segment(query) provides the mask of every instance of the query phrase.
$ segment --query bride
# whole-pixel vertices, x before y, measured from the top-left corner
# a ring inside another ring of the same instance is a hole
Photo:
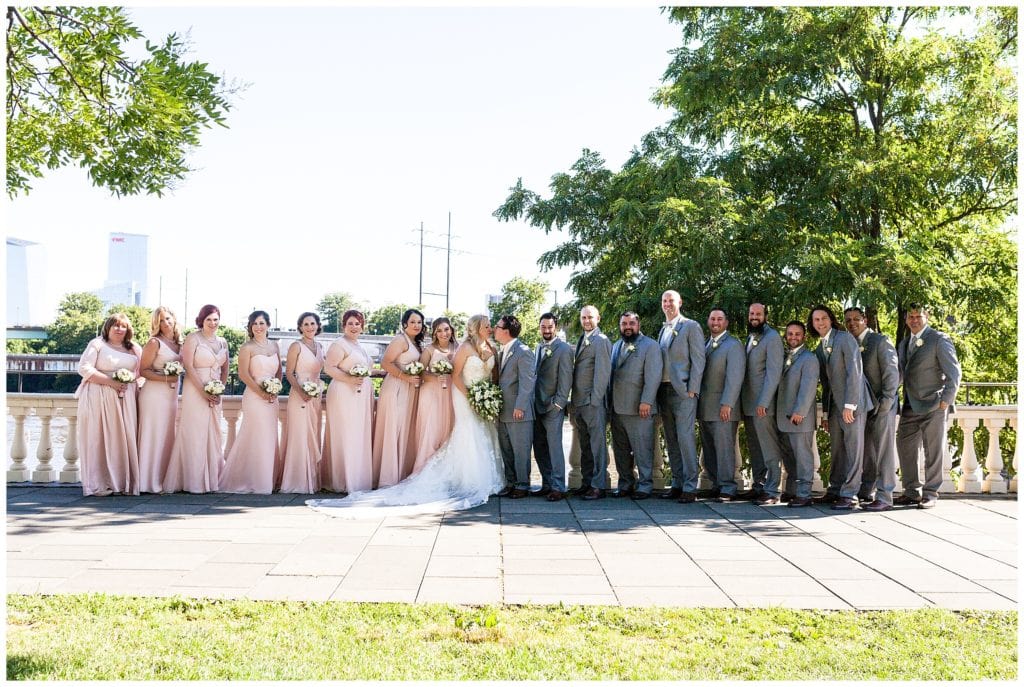
[[[487,315],[478,314],[471,317],[467,324],[467,335],[457,351],[453,365],[452,379],[455,389],[452,395],[454,420],[452,434],[430,459],[421,471],[393,486],[373,491],[356,492],[343,499],[322,499],[306,500],[307,505],[319,511],[342,518],[380,518],[395,515],[406,515],[468,509],[482,504],[505,486],[503,465],[495,428],[492,422],[481,419],[470,406],[466,396],[468,387],[481,380],[490,378],[494,363],[495,352],[489,343],[491,328]]]

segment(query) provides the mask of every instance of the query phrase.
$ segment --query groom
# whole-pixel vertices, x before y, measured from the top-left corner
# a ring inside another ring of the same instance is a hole
[[[529,348],[517,340],[522,325],[514,315],[503,315],[496,324],[494,330],[494,338],[501,346],[497,367],[497,382],[501,389],[503,402],[497,422],[498,437],[504,463],[507,487],[497,495],[517,499],[526,497],[529,492],[530,464],[534,417],[535,356]]]

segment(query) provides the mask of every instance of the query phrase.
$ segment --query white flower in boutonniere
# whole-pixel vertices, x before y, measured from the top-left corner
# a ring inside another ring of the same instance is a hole
[[[826,348],[826,352],[830,355],[831,355],[833,351],[833,347],[831,346],[827,346]]]
[[[587,347],[591,345],[590,342],[590,338],[588,337],[584,337],[583,343],[584,347]]]
[[[712,348],[713,350],[718,348],[720,343],[718,340],[713,339],[712,342]]]
[[[673,328],[672,333],[673,338],[677,337],[678,336],[678,332],[677,330]]]
[[[629,353],[635,352],[636,348],[634,344],[629,344],[626,348],[627,352],[631,352]]]
[[[759,338],[755,337],[753,337],[751,341],[751,347],[756,347],[759,343]]]
[[[860,345],[859,347],[859,351],[863,353],[865,351],[865,347],[864,345]]]
[[[552,355],[552,351],[550,347],[545,347],[544,355],[545,357],[549,357]]]
[[[789,356],[786,361],[785,363],[786,367],[790,367],[792,365],[793,361],[793,357]]]
[[[916,341],[916,347],[920,347],[923,346],[923,341],[921,338],[917,338]]]

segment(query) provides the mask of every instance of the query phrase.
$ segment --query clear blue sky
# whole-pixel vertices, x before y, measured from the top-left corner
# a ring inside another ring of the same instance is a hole
[[[612,166],[619,166],[644,134],[671,116],[648,101],[681,37],[657,7],[597,8],[542,8],[177,7],[132,9],[134,21],[151,40],[172,32],[190,32],[194,58],[209,64],[214,71],[250,84],[227,117],[230,128],[207,131],[189,162],[197,169],[169,196],[118,199],[90,184],[81,169],[65,169],[38,180],[32,193],[7,204],[7,234],[44,243],[47,256],[46,303],[53,308],[65,292],[97,288],[105,280],[107,236],[112,230],[151,235],[151,307],[157,304],[158,277],[163,276],[163,301],[189,321],[203,302],[219,304],[227,324],[238,325],[253,307],[270,310],[288,328],[327,291],[347,291],[372,306],[417,300],[420,220],[425,223],[430,243],[442,243],[450,209],[458,254],[452,257],[451,305],[456,311],[481,312],[486,297],[513,276],[543,276],[564,302],[567,271],[540,274],[536,257],[565,238],[518,224],[501,224],[491,216],[519,176],[529,188],[545,193],[551,175],[568,169],[585,147],[600,152]],[[444,291],[444,253],[427,250],[424,290]],[[427,296],[428,315],[441,311],[443,298]],[[189,271],[188,313],[183,313],[185,268]]]

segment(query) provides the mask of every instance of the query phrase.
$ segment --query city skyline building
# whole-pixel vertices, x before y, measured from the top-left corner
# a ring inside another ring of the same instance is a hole
[[[119,232],[111,232],[109,236],[108,251],[108,275],[103,287],[94,292],[103,302],[106,308],[115,304],[134,305],[147,305],[149,296],[148,280],[149,266],[148,235]]]
[[[44,310],[46,263],[45,247],[39,243],[7,236],[6,241],[6,321],[6,326],[27,326],[43,324]]]

